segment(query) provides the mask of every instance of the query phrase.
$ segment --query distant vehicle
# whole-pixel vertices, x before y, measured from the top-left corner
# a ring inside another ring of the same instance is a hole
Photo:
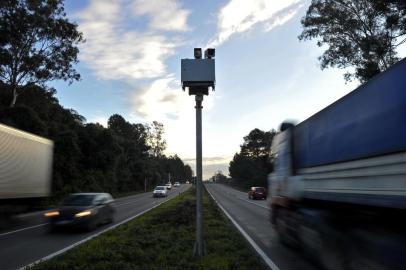
[[[165,186],[158,186],[154,189],[153,194],[153,196],[154,198],[159,197],[166,197],[167,195],[167,187]]]
[[[54,145],[52,141],[39,136],[0,124],[0,211],[1,219],[6,218],[23,211],[29,210],[29,208],[38,204],[40,199],[50,195],[51,179],[52,175],[53,149]]]
[[[251,187],[250,191],[248,193],[248,198],[252,200],[255,199],[267,199],[267,196],[266,189],[262,187]]]
[[[186,184],[190,184],[190,182],[188,181],[186,181]]]
[[[169,182],[164,186],[166,186],[169,191],[172,187],[172,184]]]
[[[76,193],[70,195],[62,201],[57,209],[47,212],[43,215],[49,219],[52,229],[66,227],[76,227],[91,230],[95,229],[99,225],[105,223],[110,223],[114,221],[115,209],[113,205],[114,200],[110,194],[106,193]]]
[[[174,187],[179,187],[180,185],[180,183],[179,182],[175,182],[174,185]]]
[[[278,134],[273,139],[271,150],[274,170],[269,177],[269,186],[271,197],[271,220],[282,243],[299,247],[310,255],[317,254],[318,258],[325,269],[348,269],[347,265],[355,265],[350,269],[404,269],[406,264],[405,228],[406,194],[406,58],[399,62],[327,107],[297,125],[283,123]]]

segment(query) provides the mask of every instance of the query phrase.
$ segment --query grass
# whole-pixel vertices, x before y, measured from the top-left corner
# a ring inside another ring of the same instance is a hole
[[[210,199],[205,191],[203,204],[205,221],[204,226],[207,255],[201,259],[193,257],[193,249],[195,233],[195,204],[194,187],[184,193],[130,222],[126,223],[65,253],[48,261],[35,265],[31,269],[152,269],[238,269],[266,269],[261,260],[248,245],[244,239],[223,214],[212,199]]]

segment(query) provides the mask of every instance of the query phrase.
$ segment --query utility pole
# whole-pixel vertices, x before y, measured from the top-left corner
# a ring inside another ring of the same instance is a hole
[[[189,91],[189,95],[195,95],[196,123],[196,203],[196,238],[194,248],[194,256],[201,257],[205,255],[205,248],[203,228],[203,210],[202,195],[203,191],[202,176],[202,104],[204,95],[209,95],[209,87],[214,90],[215,84],[215,61],[214,63],[215,50],[210,48],[205,51],[205,59],[202,59],[202,52],[201,48],[195,48],[194,53],[195,59],[181,59],[181,78],[183,90],[188,89]]]
[[[202,144],[202,107],[203,95],[196,95],[195,98],[196,104],[195,109],[196,107],[196,177],[197,175],[196,184],[196,231],[195,252],[194,250],[195,255],[200,257],[204,255],[205,251],[203,233],[203,228],[202,205]]]

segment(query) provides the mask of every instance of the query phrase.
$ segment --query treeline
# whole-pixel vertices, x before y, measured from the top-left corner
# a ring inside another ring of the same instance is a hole
[[[274,130],[268,131],[263,131],[256,128],[243,138],[244,142],[240,147],[240,152],[235,154],[229,165],[229,171],[231,178],[230,184],[234,185],[241,188],[246,189],[252,186],[258,186],[267,187],[267,176],[272,170],[272,165],[269,160],[269,153],[272,141],[276,133]]]
[[[100,191],[109,192],[115,195],[143,190],[145,181],[148,189],[167,181],[169,172],[173,181],[183,181],[191,179],[193,170],[176,155],[167,157],[163,153],[165,142],[162,137],[163,125],[155,122],[151,125],[130,123],[117,113],[109,118],[107,129],[98,123],[87,123],[84,117],[74,110],[62,107],[55,96],[56,91],[52,89],[47,89],[34,85],[25,86],[14,107],[9,107],[11,89],[4,84],[0,84],[0,122],[53,140],[55,144],[54,155],[52,191],[55,198],[59,198],[70,192],[81,192]]]

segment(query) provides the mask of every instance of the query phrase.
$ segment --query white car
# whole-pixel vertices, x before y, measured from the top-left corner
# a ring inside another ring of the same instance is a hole
[[[174,185],[174,187],[179,187],[180,185],[180,183],[179,182],[175,182]]]
[[[165,186],[158,186],[154,189],[153,194],[153,196],[154,198],[159,197],[166,197],[167,195],[167,187]]]
[[[165,186],[168,187],[166,188],[170,190],[172,187],[172,185],[169,181]]]

